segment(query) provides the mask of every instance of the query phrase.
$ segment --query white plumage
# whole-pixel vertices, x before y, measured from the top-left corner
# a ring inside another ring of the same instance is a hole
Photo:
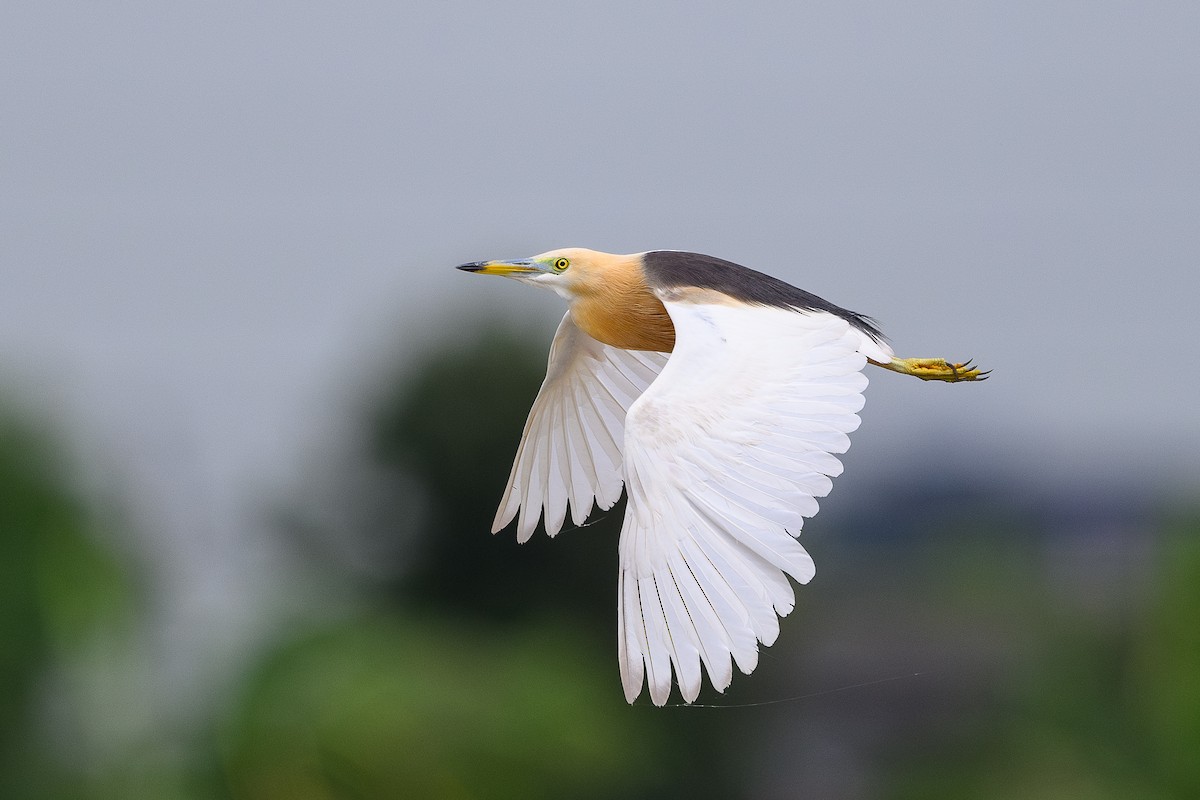
[[[674,354],[622,350],[602,344],[578,329],[567,312],[552,344],[547,376],[531,410],[493,531],[502,530],[519,512],[518,540],[528,540],[542,510],[549,535],[561,530],[569,501],[573,523],[582,524],[595,504],[606,510],[618,500],[623,482],[630,496],[619,547],[619,661],[625,696],[632,703],[647,677],[652,701],[663,705],[669,696],[673,669],[686,702],[698,697],[702,663],[714,688],[723,691],[732,681],[731,658],[745,674],[756,667],[758,641],[770,646],[778,636],[778,620],[795,606],[787,575],[804,584],[814,576],[813,561],[795,538],[843,467],[832,454],[845,452],[863,402],[865,351],[878,361],[888,359],[881,346],[834,314],[727,304],[695,304],[662,298],[677,332]]]
[[[646,676],[652,701],[661,706],[668,699],[674,669],[684,701],[693,702],[701,688],[700,665],[704,666],[715,689],[724,690],[732,679],[731,658],[747,674],[757,665],[757,641],[770,646],[779,634],[778,619],[794,608],[794,594],[786,576],[806,584],[814,575],[813,561],[797,540],[805,517],[814,515],[842,465],[832,454],[845,452],[863,404],[865,348],[874,353],[880,347],[834,314],[723,304],[676,302],[662,298],[676,328],[677,346],[661,375],[631,407],[626,420],[625,471],[629,501],[619,547],[619,658],[626,699],[634,701]]]
[[[759,644],[772,645],[795,601],[791,580],[806,584],[815,574],[813,560],[795,538],[843,469],[838,457],[859,425],[867,361],[899,373],[948,382],[983,380],[988,374],[961,362],[896,358],[870,320],[753,270],[706,256],[664,251],[622,256],[568,248],[521,260],[464,264],[460,269],[506,276],[556,291],[572,304],[553,339],[546,378],[529,414],[493,532],[517,519],[518,541],[528,541],[541,517],[551,537],[562,529],[569,505],[574,524],[583,524],[594,505],[608,510],[626,489],[629,499],[619,544],[618,615],[620,672],[626,698],[632,703],[646,686],[655,705],[667,703],[674,679],[687,703],[697,698],[705,671],[718,692],[730,685],[734,665],[747,674],[757,666]]]
[[[616,349],[595,340],[577,328],[569,310],[559,325],[550,350],[547,374],[528,416],[505,493],[491,530],[496,533],[518,516],[518,541],[526,542],[536,528],[540,512],[544,512],[546,533],[554,537],[562,527],[569,499],[574,525],[585,523],[594,503],[606,511],[620,499],[622,487],[622,456],[626,412],[667,363],[667,353]]]

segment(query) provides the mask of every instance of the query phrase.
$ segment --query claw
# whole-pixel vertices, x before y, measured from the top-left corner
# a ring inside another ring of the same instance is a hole
[[[897,358],[883,367],[924,380],[937,380],[952,383],[978,381],[989,373],[978,369],[973,358],[961,363],[951,362],[941,358],[929,358],[925,359],[913,358],[905,359]]]

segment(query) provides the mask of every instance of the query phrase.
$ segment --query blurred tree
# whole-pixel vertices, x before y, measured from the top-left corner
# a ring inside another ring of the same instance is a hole
[[[239,710],[226,731],[228,775],[236,798],[348,797],[353,798],[585,798],[653,796],[668,785],[659,739],[648,737],[638,713],[614,701],[598,663],[602,654],[588,636],[544,624],[503,631],[424,616],[418,621],[393,614],[350,622],[299,638],[275,652],[250,676]]]
[[[582,529],[566,528],[554,542],[540,532],[524,545],[517,544],[512,530],[489,534],[527,414],[545,373],[545,342],[540,337],[535,345],[508,329],[478,329],[468,340],[425,355],[412,370],[410,379],[392,383],[370,414],[370,457],[381,469],[407,474],[421,487],[430,509],[396,580],[405,597],[475,617],[497,620],[525,619],[555,610],[615,636],[616,545],[623,504]],[[373,533],[385,536],[405,517],[400,513]]]
[[[248,678],[224,731],[227,770],[238,797],[657,797],[668,791],[699,797],[735,797],[737,749],[721,746],[730,726],[625,704],[616,672],[616,556],[621,508],[592,524],[518,545],[512,532],[488,533],[529,407],[543,378],[548,331],[533,344],[508,329],[478,328],[425,353],[388,383],[367,409],[364,449],[328,474],[335,488],[305,492],[308,502],[330,502],[333,509],[303,508],[290,518],[290,533],[300,536],[315,572],[335,564],[358,588],[368,611],[337,623],[305,629],[268,654]]]
[[[1131,664],[1134,680],[1130,690],[1141,712],[1138,728],[1146,732],[1143,742],[1147,763],[1160,777],[1165,796],[1200,797],[1200,511],[1177,517],[1168,524],[1158,562],[1160,578],[1149,612],[1148,623],[1141,630],[1136,644],[1138,651]]]
[[[0,796],[28,798],[83,796],[87,782],[74,752],[63,744],[79,741],[86,723],[72,697],[45,697],[47,687],[70,694],[71,686],[47,680],[80,657],[93,641],[120,626],[132,609],[132,587],[119,562],[96,542],[94,525],[65,481],[48,438],[12,415],[0,413]],[[48,724],[47,708],[58,706],[53,725]]]
[[[377,394],[364,414],[365,442],[329,472],[325,490],[309,492],[292,528],[312,584],[310,612],[289,629],[275,629],[230,694],[215,701],[217,726],[193,718],[128,736],[119,693],[96,702],[127,657],[94,655],[132,647],[123,633],[137,609],[134,575],[94,538],[96,523],[73,493],[45,435],[0,414],[0,797],[358,798],[427,797],[739,797],[764,788],[782,797],[824,786],[820,796],[922,798],[1200,797],[1200,522],[1199,515],[1182,516],[1162,532],[1137,511],[1134,547],[1106,549],[1094,534],[1111,516],[1092,512],[1068,558],[1048,559],[1054,511],[1016,502],[1001,484],[924,473],[838,528],[839,547],[857,554],[850,579],[821,586],[803,605],[823,622],[769,650],[751,691],[771,690],[771,661],[785,680],[823,654],[835,671],[820,689],[844,679],[841,665],[912,664],[913,653],[991,659],[927,680],[815,693],[802,703],[707,711],[626,707],[616,675],[614,589],[620,507],[583,528],[517,545],[511,532],[487,534],[525,417],[544,370],[543,348],[499,327],[430,350]],[[1081,602],[1070,580],[1105,581],[1128,572],[1130,552],[1145,554],[1153,572],[1101,609]],[[331,615],[324,589],[350,584],[358,601]],[[745,680],[718,702],[739,703]],[[116,747],[96,748],[96,738],[123,739]],[[838,757],[848,741],[860,757]],[[777,698],[796,692],[776,683]]]
[[[893,753],[891,798],[1079,798],[1200,798],[1200,626],[1200,515],[1176,522],[1155,544],[1155,567],[1131,605],[1113,610],[1064,603],[1053,574],[1043,581],[1028,568],[1037,561],[1035,552],[1015,561],[999,539],[991,539],[995,554],[974,560],[986,565],[987,577],[946,564],[948,574],[969,579],[957,585],[960,601],[947,604],[969,609],[979,625],[1000,627],[1002,618],[1019,623],[1027,652],[1008,653],[1010,664],[986,690],[988,699],[966,725],[958,724]]]

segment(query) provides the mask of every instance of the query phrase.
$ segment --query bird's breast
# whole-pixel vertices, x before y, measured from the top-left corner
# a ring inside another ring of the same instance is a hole
[[[671,352],[674,346],[674,327],[664,305],[645,287],[628,288],[616,287],[610,291],[602,292],[577,299],[572,305],[572,314],[578,327],[590,336],[603,343],[620,349]]]

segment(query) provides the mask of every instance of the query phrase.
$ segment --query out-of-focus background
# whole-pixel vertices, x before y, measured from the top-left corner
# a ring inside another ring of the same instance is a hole
[[[0,796],[30,798],[744,797],[749,798],[1163,798],[1200,796],[1200,381],[1195,356],[1200,240],[1200,6],[1186,3],[512,3],[79,3],[9,1],[0,16]],[[880,320],[902,355],[973,357],[996,372],[986,385],[929,385],[876,370],[845,474],[802,535],[819,568],[755,673],[699,708],[626,706],[617,677],[614,612],[617,515],[522,546],[487,532],[562,303],[551,295],[450,269],[469,259],[522,256],[567,244],[620,252],[662,248],[699,250],[756,267]]]

